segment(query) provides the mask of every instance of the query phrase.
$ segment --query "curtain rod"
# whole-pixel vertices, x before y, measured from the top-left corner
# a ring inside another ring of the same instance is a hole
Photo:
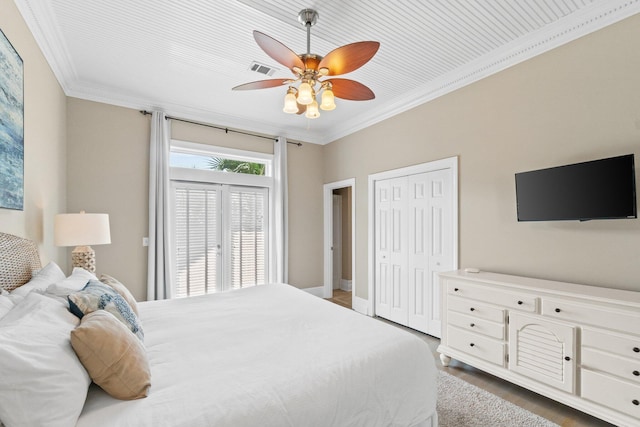
[[[270,140],[277,141],[277,138],[265,136],[257,134],[236,130],[203,123],[188,120],[174,117],[166,115],[164,119],[179,121],[183,122],[212,128],[225,131],[225,133],[229,133],[229,132],[241,134]],[[298,147],[302,146],[302,143],[296,142],[287,141],[287,143],[298,146]],[[140,113],[144,115],[151,115],[152,113],[148,111],[144,110],[140,110]]]

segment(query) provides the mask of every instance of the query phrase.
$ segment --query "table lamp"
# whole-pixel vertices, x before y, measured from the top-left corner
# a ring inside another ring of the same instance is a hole
[[[55,217],[54,228],[54,244],[57,246],[76,246],[72,253],[72,263],[73,267],[80,267],[92,273],[95,273],[95,253],[90,245],[111,244],[109,221],[108,214],[86,213],[82,211],[79,213],[57,214]]]

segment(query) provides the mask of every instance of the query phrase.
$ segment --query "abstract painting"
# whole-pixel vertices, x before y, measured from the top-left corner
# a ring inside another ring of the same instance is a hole
[[[0,208],[23,210],[24,200],[24,116],[23,61],[4,34],[0,29]]]

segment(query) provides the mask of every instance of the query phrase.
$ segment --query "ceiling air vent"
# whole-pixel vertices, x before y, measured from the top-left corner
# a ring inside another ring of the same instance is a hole
[[[274,74],[276,70],[277,69],[254,61],[250,65],[249,69],[252,71],[265,75],[270,76]]]

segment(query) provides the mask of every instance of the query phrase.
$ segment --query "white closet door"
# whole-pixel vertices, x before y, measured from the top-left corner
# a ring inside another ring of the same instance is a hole
[[[408,224],[409,245],[408,260],[408,280],[409,298],[408,326],[437,337],[441,337],[441,317],[440,308],[441,290],[438,273],[453,269],[452,225],[452,182],[451,169],[435,171],[408,176]]]
[[[408,289],[406,269],[407,265],[407,250],[408,246],[407,237],[407,177],[376,181],[375,190],[376,205],[375,220],[376,224],[375,253],[376,264],[375,271],[376,314],[398,323],[406,325],[408,320]]]

